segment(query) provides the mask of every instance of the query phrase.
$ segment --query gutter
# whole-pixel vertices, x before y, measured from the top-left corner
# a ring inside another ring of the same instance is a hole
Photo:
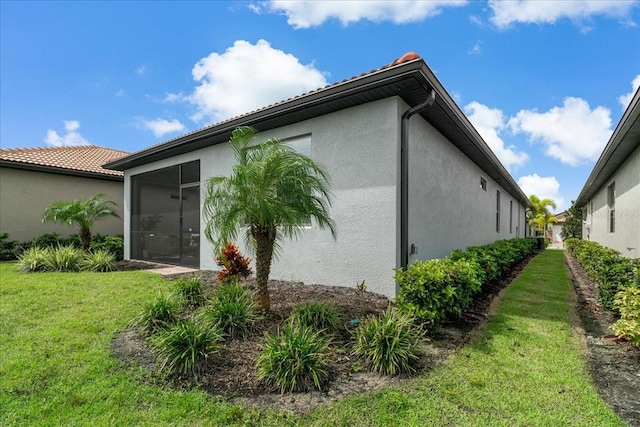
[[[435,90],[431,87],[428,97],[424,102],[409,109],[403,113],[401,120],[400,159],[400,227],[400,268],[405,269],[408,265],[408,248],[409,244],[408,227],[408,210],[409,206],[408,193],[408,181],[409,157],[408,153],[409,133],[409,119],[414,115],[424,110],[433,104],[435,100]]]

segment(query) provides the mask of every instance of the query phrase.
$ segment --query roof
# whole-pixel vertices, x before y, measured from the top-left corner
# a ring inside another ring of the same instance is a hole
[[[203,128],[140,151],[107,164],[104,167],[121,171],[170,157],[228,141],[233,130],[240,126],[252,126],[259,132],[284,126],[344,109],[393,96],[399,96],[411,107],[423,103],[432,88],[436,91],[436,100],[432,105],[418,113],[448,139],[495,181],[515,198],[526,206],[530,206],[529,200],[447,92],[423,59],[411,52],[385,66],[265,107]]]
[[[32,170],[36,171],[114,180],[123,180],[123,172],[103,168],[102,165],[130,154],[123,151],[100,147],[93,145],[83,146],[51,147],[43,147],[12,149],[0,149],[0,166],[5,167]]]
[[[640,147],[640,87],[635,93],[630,103],[613,133],[574,204],[579,208],[585,206],[595,193],[605,185],[620,167],[632,154],[636,150]]]

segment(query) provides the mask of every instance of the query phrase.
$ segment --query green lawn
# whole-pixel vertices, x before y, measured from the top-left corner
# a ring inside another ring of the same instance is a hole
[[[424,375],[408,386],[350,398],[329,408],[322,408],[303,418],[283,415],[273,411],[257,411],[231,405],[198,391],[178,391],[156,385],[139,369],[126,367],[109,355],[109,343],[116,332],[124,328],[145,302],[169,285],[162,279],[146,272],[124,272],[100,274],[78,273],[16,274],[14,264],[0,263],[0,425],[274,425],[399,426],[449,425],[532,426],[621,426],[625,425],[600,399],[587,372],[581,345],[571,326],[569,284],[562,251],[546,251],[534,260],[506,293],[499,309],[475,344],[466,347],[444,364]]]

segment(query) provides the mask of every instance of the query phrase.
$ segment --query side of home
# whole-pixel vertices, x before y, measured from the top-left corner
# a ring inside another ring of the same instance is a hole
[[[27,241],[47,233],[57,233],[64,237],[78,232],[76,228],[54,223],[42,223],[43,212],[50,203],[61,200],[85,199],[99,193],[104,193],[107,199],[117,203],[119,215],[124,216],[122,201],[124,196],[123,177],[121,173],[101,169],[100,163],[127,153],[96,147],[63,147],[59,148],[39,148],[0,150],[0,232],[9,233],[9,240]],[[123,233],[123,221],[116,218],[108,218],[95,223],[94,232],[113,235]],[[95,157],[95,165],[90,161],[85,161],[86,156]]]
[[[524,213],[528,200],[438,82],[422,60],[415,60],[382,69],[189,134],[107,165],[125,171],[125,258],[149,259],[216,270],[212,245],[201,234],[205,224],[200,212],[206,182],[210,177],[230,174],[235,160],[227,141],[236,126],[250,125],[259,130],[258,139],[278,138],[311,157],[327,169],[332,179],[334,199],[330,213],[336,224],[338,239],[311,223],[296,240],[284,242],[272,269],[271,278],[350,287],[365,279],[369,290],[395,297],[394,269],[414,260],[446,256],[450,250],[524,235]],[[407,120],[402,119],[406,111],[428,99],[431,92],[435,93],[434,103]],[[407,180],[407,194],[403,195],[401,184],[405,172]],[[408,156],[403,167],[402,146],[407,148]],[[250,253],[241,241],[242,251]]]
[[[575,205],[583,210],[583,239],[594,241],[617,250],[625,257],[638,258],[640,249],[640,90],[638,90],[613,133],[609,141],[580,194]]]

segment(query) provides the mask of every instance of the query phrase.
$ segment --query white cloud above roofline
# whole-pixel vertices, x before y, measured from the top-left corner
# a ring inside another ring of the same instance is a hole
[[[80,122],[76,120],[70,120],[68,121],[64,121],[66,134],[62,135],[58,134],[56,130],[49,129],[46,134],[44,141],[47,144],[54,147],[75,146],[91,145],[92,144],[77,131],[80,127]]]

